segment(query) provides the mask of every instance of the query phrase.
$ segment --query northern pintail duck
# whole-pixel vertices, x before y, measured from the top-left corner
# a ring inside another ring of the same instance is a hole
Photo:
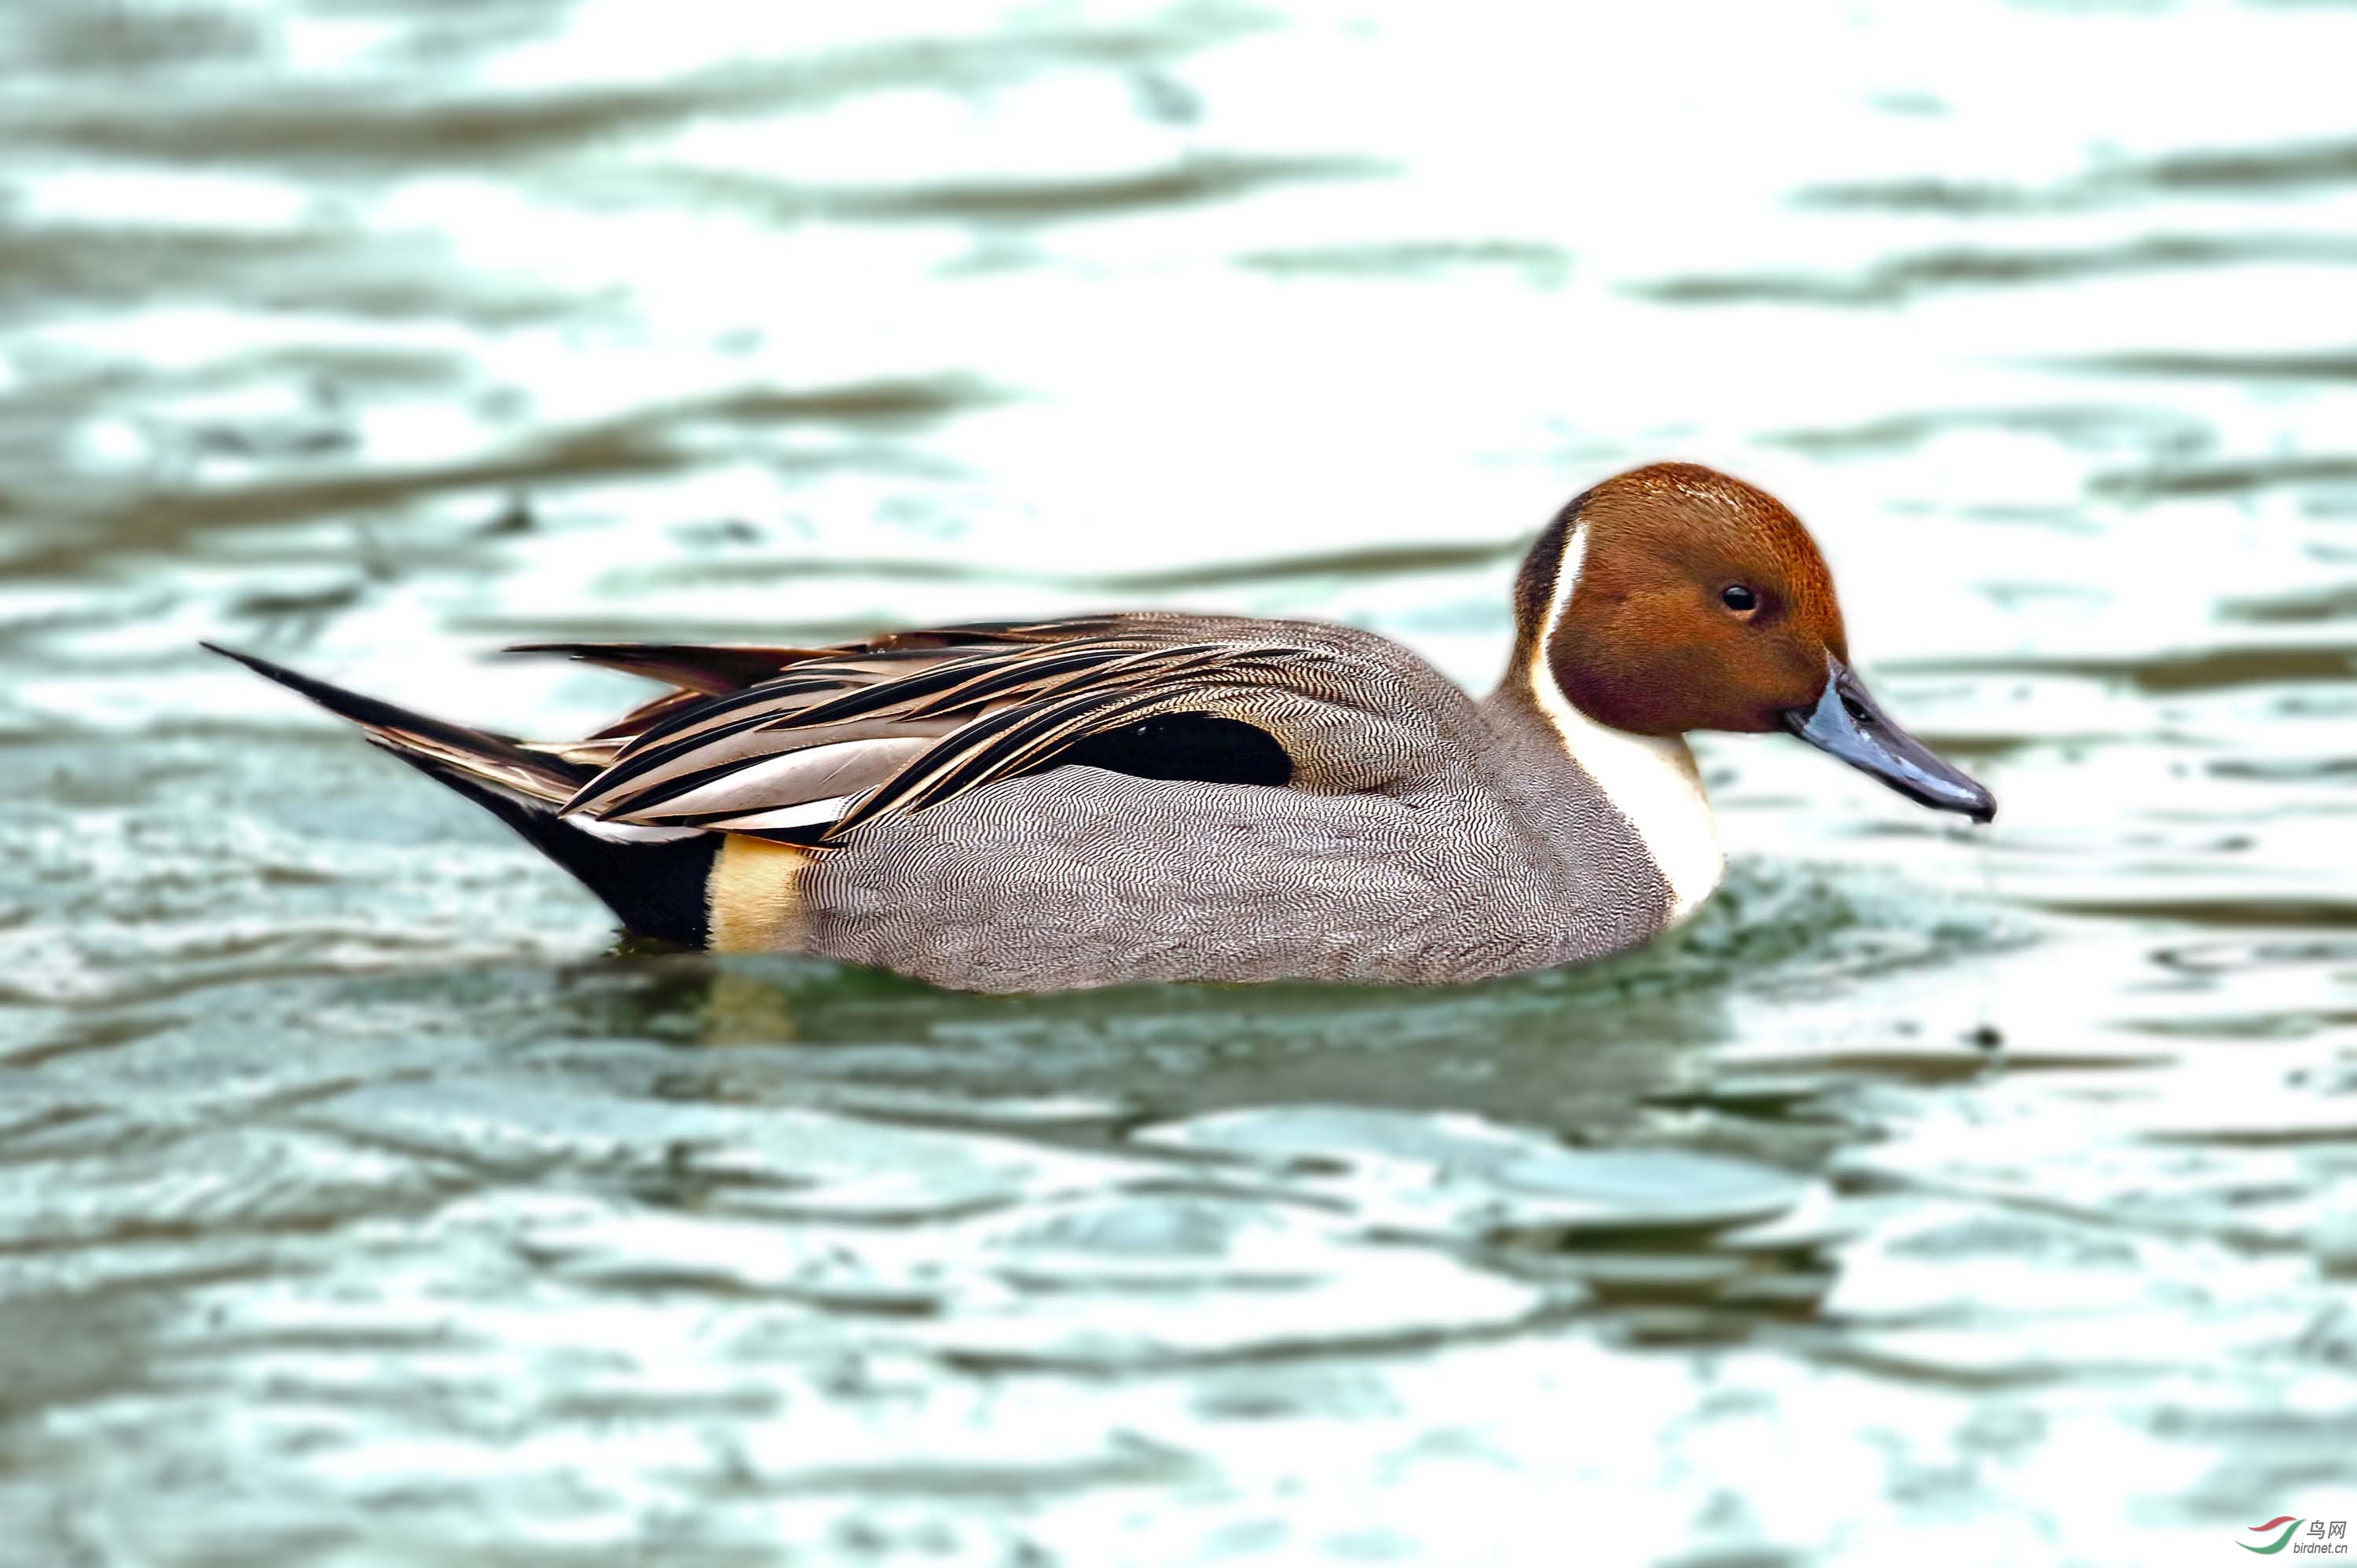
[[[1887,718],[1852,672],[1830,573],[1803,525],[1769,494],[1705,467],[1661,463],[1616,477],[1571,500],[1538,537],[1514,583],[1512,660],[1496,691],[1477,701],[1405,648],[1371,632],[1319,623],[1151,611],[910,630],[821,649],[609,644],[527,645],[662,681],[673,688],[587,740],[534,744],[430,719],[242,654],[230,655],[360,725],[370,739],[499,815],[644,934],[721,950],[787,950],[885,968],[952,987],[1026,992],[1141,981],[1456,983],[1600,958],[1642,942],[1686,917],[1717,886],[1724,862],[1686,731],[1789,732],[1931,807],[1989,821],[1994,798]]]

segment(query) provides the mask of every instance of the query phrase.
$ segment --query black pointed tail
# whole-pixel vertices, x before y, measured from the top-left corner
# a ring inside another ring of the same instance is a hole
[[[559,808],[597,769],[524,746],[515,738],[431,718],[307,676],[264,659],[209,643],[202,644],[359,725],[370,740],[494,814],[587,887],[631,930],[697,948],[707,942],[706,881],[722,839],[707,833],[660,841],[608,839],[558,816]]]

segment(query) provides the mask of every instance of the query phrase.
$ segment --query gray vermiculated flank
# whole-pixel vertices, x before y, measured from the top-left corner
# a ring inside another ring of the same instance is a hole
[[[966,989],[1017,991],[1146,981],[1252,982],[1292,978],[1398,983],[1460,982],[1600,957],[1642,941],[1663,927],[1669,889],[1626,822],[1576,765],[1515,680],[1480,703],[1405,648],[1369,632],[1315,623],[1142,613],[1117,618],[1120,632],[1174,642],[1284,642],[1343,657],[1311,672],[1302,696],[1375,707],[1394,722],[1275,725],[1303,774],[1369,779],[1371,787],[1347,793],[1147,779],[1077,766],[988,785],[925,810],[871,822],[820,854],[800,878],[805,950]]]

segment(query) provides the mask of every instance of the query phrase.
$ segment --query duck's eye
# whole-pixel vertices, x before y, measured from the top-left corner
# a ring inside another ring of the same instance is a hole
[[[1747,614],[1755,610],[1759,605],[1758,596],[1750,586],[1738,584],[1730,585],[1722,590],[1720,596],[1723,604],[1730,610],[1739,614]]]

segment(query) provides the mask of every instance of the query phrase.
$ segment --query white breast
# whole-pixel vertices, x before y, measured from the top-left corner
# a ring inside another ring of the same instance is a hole
[[[1585,526],[1575,526],[1566,548],[1528,675],[1536,703],[1560,736],[1566,750],[1631,826],[1671,890],[1670,923],[1687,917],[1718,886],[1725,864],[1713,813],[1690,749],[1682,736],[1646,736],[1605,725],[1586,715],[1566,697],[1551,672],[1550,648],[1578,578],[1587,542]]]

